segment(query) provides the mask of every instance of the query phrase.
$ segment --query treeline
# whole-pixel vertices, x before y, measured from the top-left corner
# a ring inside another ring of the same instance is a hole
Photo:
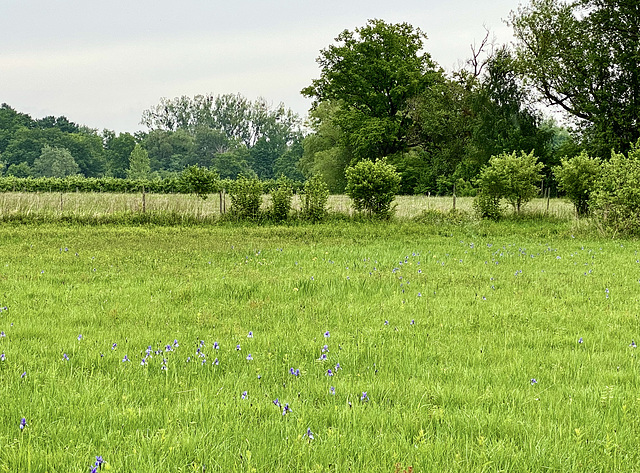
[[[90,178],[173,178],[193,164],[216,172],[222,178],[253,177],[264,180],[283,176],[299,183],[321,174],[332,193],[344,193],[347,187],[346,169],[363,161],[385,159],[401,176],[399,193],[475,195],[483,171],[494,157],[514,153],[534,154],[541,166],[540,186],[555,192],[559,186],[553,171],[565,159],[586,154],[607,161],[613,151],[627,154],[640,137],[640,80],[638,56],[640,19],[636,0],[583,0],[567,3],[562,0],[532,0],[509,17],[516,41],[513,46],[491,45],[489,32],[480,44],[471,48],[469,60],[457,70],[447,74],[428,54],[425,33],[407,23],[392,24],[375,19],[352,31],[344,30],[317,58],[321,75],[300,93],[314,100],[307,123],[282,104],[273,107],[263,99],[251,101],[237,94],[169,98],[141,113],[146,132],[116,134],[109,130],[98,131],[79,126],[64,117],[31,118],[5,104],[0,107],[0,167],[3,174],[18,177],[61,177],[78,174]],[[541,113],[539,103],[555,106],[562,112],[566,129]]]
[[[63,116],[35,119],[4,104],[0,108],[0,171],[4,176],[25,177],[60,177],[79,175],[89,178],[176,178],[187,166],[198,165],[216,171],[221,178],[234,179],[240,174],[266,180],[283,175],[297,182],[305,179],[296,165],[302,156],[303,127],[300,118],[281,104],[273,108],[264,100],[250,101],[240,95],[182,97],[170,100],[162,99],[160,104],[144,112],[142,122],[149,127],[150,132],[124,133],[117,134],[111,130],[98,131],[77,125]]]

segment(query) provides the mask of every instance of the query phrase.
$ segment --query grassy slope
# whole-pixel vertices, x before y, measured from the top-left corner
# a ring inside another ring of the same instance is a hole
[[[634,471],[638,463],[639,378],[636,351],[629,344],[640,339],[638,320],[640,267],[637,241],[599,241],[588,236],[572,238],[566,223],[507,222],[457,228],[406,223],[378,225],[351,223],[301,227],[154,227],[4,226],[0,231],[0,303],[9,309],[0,313],[0,352],[6,355],[0,366],[0,471],[88,471],[96,455],[102,455],[112,471],[204,471],[302,471],[393,471],[396,463],[422,471]],[[284,417],[272,400],[290,404],[292,412]],[[22,433],[18,426],[23,416],[29,424]],[[318,361],[326,343],[328,360]],[[144,356],[147,346],[161,353]],[[289,374],[290,368],[300,369],[300,377]],[[308,427],[316,438],[305,437]]]

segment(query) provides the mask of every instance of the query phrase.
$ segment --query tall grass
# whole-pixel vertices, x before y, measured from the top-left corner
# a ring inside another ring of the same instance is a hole
[[[6,219],[21,217],[38,217],[51,220],[63,217],[71,218],[115,216],[126,214],[147,212],[157,214],[181,215],[185,218],[196,220],[210,220],[220,216],[220,194],[213,194],[205,201],[193,195],[175,194],[145,194],[143,203],[143,194],[77,193],[1,193],[0,198],[0,214]],[[399,218],[413,218],[425,211],[434,210],[446,212],[453,208],[453,197],[412,196],[398,196],[395,201],[396,209],[395,215]],[[547,214],[558,218],[575,219],[575,213],[572,204],[556,198],[548,202],[544,199],[535,199],[525,209],[529,212]],[[330,211],[346,215],[354,215],[350,199],[343,195],[333,195],[329,197],[328,206]],[[456,198],[455,208],[472,214],[472,197]],[[300,210],[299,196],[293,196],[293,209]],[[266,195],[263,200],[264,210],[270,205],[270,198]],[[226,208],[230,207],[229,197],[226,196]]]
[[[0,308],[0,355],[0,471],[88,472],[99,454],[110,471],[394,471],[397,466],[415,471],[637,471],[640,373],[634,344],[640,340],[639,310],[640,261],[639,242],[506,234],[493,224],[448,228],[408,222],[380,224],[346,222],[296,227],[166,227],[10,225],[0,228]]]

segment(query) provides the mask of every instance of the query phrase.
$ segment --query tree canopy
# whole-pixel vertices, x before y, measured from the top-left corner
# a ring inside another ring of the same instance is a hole
[[[511,14],[511,21],[517,41],[516,50],[520,71],[548,104],[559,107],[573,117],[582,126],[584,143],[600,157],[608,157],[612,149],[626,151],[640,136],[639,118],[640,114],[640,73],[638,52],[640,48],[640,2],[636,0],[579,0],[567,3],[561,0],[531,0],[530,4]]]

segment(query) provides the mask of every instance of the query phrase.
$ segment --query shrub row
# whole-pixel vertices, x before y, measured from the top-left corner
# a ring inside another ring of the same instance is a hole
[[[101,193],[139,193],[143,191],[148,193],[163,194],[186,194],[194,192],[187,180],[182,176],[159,179],[125,179],[108,177],[102,178],[87,178],[80,176],[71,176],[64,178],[20,178],[12,176],[0,177],[0,192],[59,192],[63,193],[76,192],[88,193],[92,192]],[[216,192],[222,189],[231,189],[235,182],[231,180],[218,180],[215,187],[209,190]],[[276,180],[261,181],[263,190],[268,193],[277,188],[278,184]],[[295,193],[303,188],[303,183],[291,181],[290,186]]]

